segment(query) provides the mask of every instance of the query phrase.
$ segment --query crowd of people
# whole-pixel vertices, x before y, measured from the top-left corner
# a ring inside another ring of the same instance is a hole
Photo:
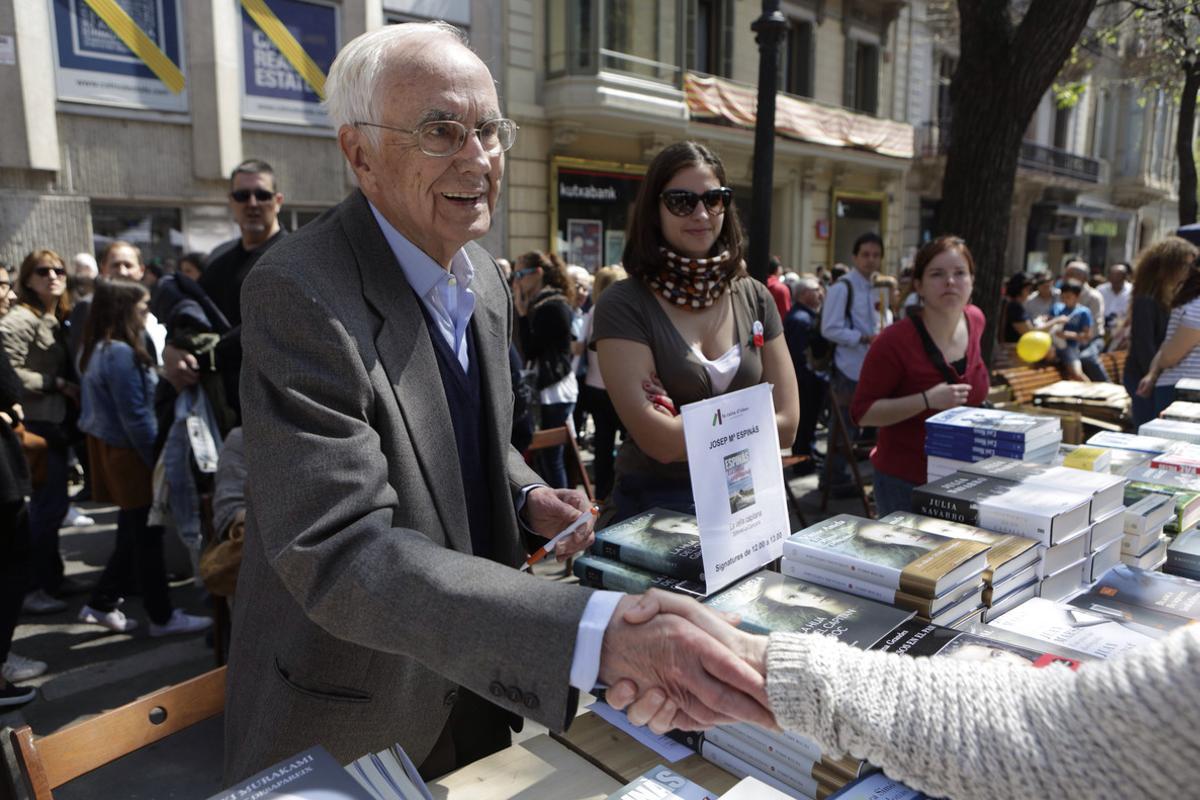
[[[1062,744],[1036,714],[988,729],[971,687],[999,678],[1029,710],[1072,691],[1098,730],[1127,691],[1123,669],[1197,671],[1200,638],[1187,631],[1121,667],[1027,670],[952,662],[914,667],[904,657],[863,653],[810,637],[749,637],[690,599],[662,594],[631,596],[534,578],[517,571],[531,547],[591,512],[591,499],[572,487],[562,445],[539,449],[530,468],[522,454],[536,428],[592,433],[596,492],[616,521],[653,507],[693,510],[680,406],[754,385],[771,384],[779,448],[792,452],[798,475],[822,469],[834,494],[855,489],[847,471],[854,448],[817,450],[817,430],[828,414],[853,442],[874,428],[873,488],[880,514],[909,507],[912,487],[924,481],[923,420],[942,409],[983,402],[989,387],[982,346],[987,310],[971,304],[977,270],[967,241],[944,235],[924,245],[897,281],[885,275],[884,239],[869,231],[853,242],[850,265],[795,275],[776,259],[764,284],[746,274],[746,243],[721,158],[695,141],[668,145],[650,163],[631,212],[622,263],[589,273],[546,251],[498,260],[473,242],[488,230],[516,125],[500,116],[494,80],[454,27],[412,23],[364,34],[343,47],[329,74],[327,107],[358,188],[337,207],[290,236],[278,224],[283,195],[271,166],[252,158],[231,173],[228,202],[240,235],[206,256],[187,254],[174,270],[148,270],[134,244],[109,242],[96,264],[36,249],[0,287],[0,427],[5,445],[0,471],[0,705],[19,705],[35,697],[19,680],[47,668],[9,651],[19,614],[64,611],[68,593],[89,589],[78,620],[124,634],[140,623],[120,608],[126,594],[141,593],[151,637],[200,632],[211,623],[172,606],[163,557],[165,527],[175,527],[213,591],[234,601],[226,713],[226,781],[233,782],[319,742],[343,762],[399,741],[429,779],[507,746],[523,715],[559,730],[573,717],[579,694],[602,684],[639,725],[696,728],[736,720],[792,726],[837,752],[867,753],[920,788],[953,797],[982,796],[1019,772],[1024,786],[1077,791],[1073,780],[1108,751],[1077,747],[1073,772],[1018,754],[1032,740],[1051,750]],[[997,334],[1003,346],[1034,330],[1053,336],[1057,361],[1077,380],[1108,380],[1098,354],[1131,342],[1123,383],[1135,394],[1135,418],[1161,410],[1179,377],[1200,375],[1200,289],[1194,245],[1168,237],[1094,287],[1088,264],[1071,258],[1059,276],[1018,274],[1008,281]],[[97,584],[78,588],[65,577],[57,534],[68,512],[71,459],[85,466],[89,498],[118,507],[115,546]],[[940,744],[985,730],[999,757],[981,763],[947,758]],[[866,688],[901,684],[914,700],[898,705],[845,689],[843,677],[861,674]],[[878,738],[888,730],[927,731],[926,708],[941,709],[939,736],[906,736],[903,754]],[[594,536],[589,522],[557,547],[560,560],[586,549]],[[204,493],[212,493],[212,535],[201,538]],[[1142,777],[1127,769],[1120,777],[1131,790]],[[885,728],[863,721],[886,710]]]

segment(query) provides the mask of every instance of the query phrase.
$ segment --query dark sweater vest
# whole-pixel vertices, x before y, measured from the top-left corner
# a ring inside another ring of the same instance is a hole
[[[493,537],[491,527],[491,501],[485,466],[487,451],[483,431],[485,427],[481,375],[475,339],[476,324],[472,318],[466,333],[469,367],[466,372],[439,329],[433,322],[423,302],[417,298],[436,356],[442,383],[453,426],[462,483],[467,508],[473,554],[490,559],[493,554]]]

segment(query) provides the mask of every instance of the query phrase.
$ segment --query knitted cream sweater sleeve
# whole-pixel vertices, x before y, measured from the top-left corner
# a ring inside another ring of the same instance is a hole
[[[888,776],[933,796],[977,800],[1038,797],[1075,798],[1099,796],[1175,798],[1200,796],[1200,625],[1191,625],[1146,648],[1111,661],[1087,663],[1075,673],[1064,666],[1041,668],[864,652],[819,635],[772,634],[767,655],[768,694],[780,725],[815,739],[832,754],[850,754],[882,768]]]

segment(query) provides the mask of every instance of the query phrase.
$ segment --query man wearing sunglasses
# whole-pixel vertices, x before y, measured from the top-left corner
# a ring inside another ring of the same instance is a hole
[[[502,116],[494,79],[455,28],[444,23],[405,23],[366,33],[343,47],[326,81],[328,111],[358,186],[341,204],[267,252],[245,282],[242,392],[247,474],[247,527],[235,609],[226,708],[226,783],[232,783],[319,741],[342,763],[399,741],[428,779],[505,747],[521,715],[560,730],[574,717],[579,691],[628,678],[643,691],[660,687],[687,712],[706,723],[732,718],[733,707],[768,725],[762,678],[717,637],[737,632],[698,604],[694,609],[723,625],[715,635],[676,615],[635,623],[625,621],[638,598],[547,581],[517,570],[527,556],[520,529],[549,538],[581,519],[588,520],[555,549],[561,559],[592,541],[589,502],[577,489],[549,490],[510,445],[513,394],[507,353],[514,318],[510,292],[495,261],[474,242],[489,230],[516,125]]]
[[[251,159],[240,163],[231,174],[228,201],[241,236],[220,245],[209,255],[207,265],[200,281],[201,286],[234,326],[241,323],[240,297],[242,284],[253,265],[284,234],[277,218],[285,197],[278,190],[272,167],[263,160]]]

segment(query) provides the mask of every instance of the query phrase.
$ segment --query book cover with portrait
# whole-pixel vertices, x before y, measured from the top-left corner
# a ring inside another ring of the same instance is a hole
[[[730,513],[734,514],[755,504],[754,488],[750,464],[750,452],[748,448],[725,456],[723,460],[730,505]]]
[[[937,597],[975,575],[980,577],[987,564],[988,545],[982,542],[959,539],[841,513],[792,535],[784,544],[784,557],[922,597]]]
[[[705,604],[719,611],[737,613],[741,618],[740,627],[754,633],[766,634],[773,631],[822,634],[865,649],[876,643],[890,631],[913,617],[914,613],[840,591],[799,580],[775,572],[761,571],[746,577],[707,600]]]
[[[592,552],[602,557],[675,578],[703,581],[704,573],[698,523],[694,515],[654,507],[648,511],[607,527],[596,532]]]

